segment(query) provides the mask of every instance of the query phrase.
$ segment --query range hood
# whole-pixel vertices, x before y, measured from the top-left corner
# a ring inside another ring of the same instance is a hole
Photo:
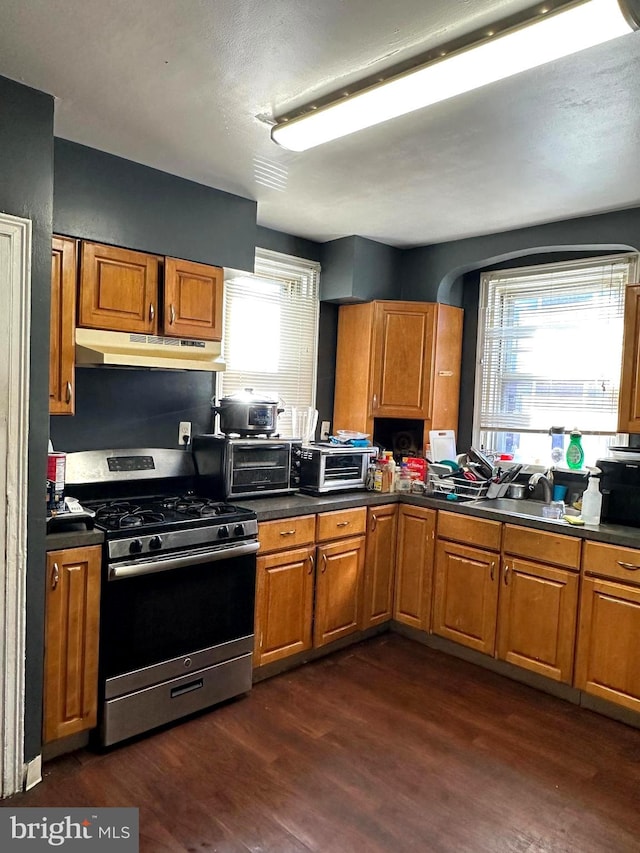
[[[94,366],[98,365],[187,370],[224,371],[226,366],[221,356],[221,342],[182,339],[133,333],[128,333],[77,328],[75,337],[76,343],[76,366]]]

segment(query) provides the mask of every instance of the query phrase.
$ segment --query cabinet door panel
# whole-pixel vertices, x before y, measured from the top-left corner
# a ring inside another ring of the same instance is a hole
[[[101,548],[97,546],[47,553],[46,621],[43,737],[44,743],[94,727],[97,720],[97,686],[100,577]]]
[[[74,414],[75,323],[76,303],[77,249],[76,241],[68,238],[52,237],[52,271],[50,337],[49,410],[50,414]]]
[[[158,328],[158,280],[159,260],[157,256],[86,242],[82,243],[79,326],[109,330],[155,334]]]
[[[223,270],[217,267],[169,258],[165,258],[165,277],[164,334],[168,336],[215,340],[222,340],[223,286]]]
[[[395,306],[391,303],[381,303],[376,308],[376,323],[374,375],[374,399],[373,414],[377,417],[394,417],[418,419],[427,419],[429,410],[430,382],[432,358],[434,305],[416,306],[402,302]]]
[[[640,712],[640,654],[640,589],[613,582],[584,577],[581,597],[580,618],[576,664],[575,686],[593,695]]]
[[[314,571],[314,547],[308,547],[257,558],[256,620],[255,633],[255,652],[254,665],[258,666],[273,662],[311,648]]]
[[[361,536],[317,547],[317,571],[314,640],[314,646],[319,647],[353,633],[359,629],[365,549],[365,537]]]
[[[572,680],[579,577],[576,573],[514,558],[508,555],[504,557],[499,603],[498,638],[498,657],[511,663],[538,673],[552,679],[568,683]]]
[[[397,505],[385,505],[369,508],[366,547],[362,629],[391,620],[393,604],[393,591],[396,547]]]
[[[438,539],[436,546],[436,562],[433,629],[434,633],[487,654],[493,654],[496,634],[499,564],[498,555]]]
[[[423,631],[429,631],[431,619],[431,596],[433,572],[434,538],[436,511],[419,507],[401,506],[399,515],[398,528],[394,606],[394,619]]]

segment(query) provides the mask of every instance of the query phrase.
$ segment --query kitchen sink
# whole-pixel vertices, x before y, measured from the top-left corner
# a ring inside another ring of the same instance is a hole
[[[473,501],[471,505],[478,508],[499,512],[514,516],[540,518],[544,518],[543,507],[549,506],[543,502],[529,499],[495,498],[497,499],[481,499]],[[577,511],[570,507],[566,507],[565,512],[566,515],[580,515]],[[563,519],[544,519],[550,521]]]

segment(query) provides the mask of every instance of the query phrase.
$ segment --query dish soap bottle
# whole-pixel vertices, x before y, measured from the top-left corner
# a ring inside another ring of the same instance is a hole
[[[584,460],[584,451],[581,442],[581,434],[576,428],[570,432],[570,441],[566,453],[566,461],[569,468],[573,470],[578,470],[582,468]]]
[[[599,477],[601,473],[600,469],[594,467],[591,471],[588,481],[587,489],[583,492],[581,515],[585,524],[598,525],[600,522],[602,502],[602,495],[599,488]]]

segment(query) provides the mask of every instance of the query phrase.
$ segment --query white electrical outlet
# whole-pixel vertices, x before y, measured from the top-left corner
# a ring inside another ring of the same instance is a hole
[[[320,441],[324,441],[328,440],[330,431],[330,421],[321,421],[321,428]]]
[[[180,446],[186,446],[190,444],[191,440],[191,422],[180,422],[179,427],[179,437],[178,442]]]

